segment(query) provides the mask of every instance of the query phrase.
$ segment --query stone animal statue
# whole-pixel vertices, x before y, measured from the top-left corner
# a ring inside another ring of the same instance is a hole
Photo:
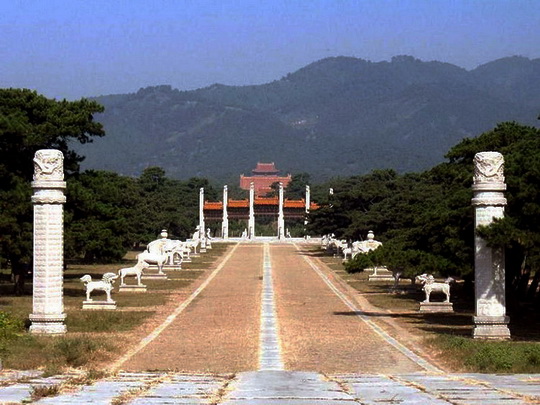
[[[141,277],[144,269],[148,267],[147,263],[143,261],[139,261],[135,266],[118,270],[118,275],[120,276],[121,280],[121,285],[125,285],[124,282],[124,278],[127,276],[135,276],[137,279],[137,285],[141,286],[142,285],[141,281]]]
[[[423,287],[422,289],[425,293],[426,298],[423,302],[430,302],[430,294],[433,292],[441,292],[445,294],[446,298],[444,302],[449,302],[450,296],[450,284],[454,279],[449,278],[443,283],[439,282],[435,282],[435,278],[431,275],[423,274],[416,277],[416,280],[422,283]]]
[[[92,281],[91,276],[87,274],[80,278],[86,288],[86,297],[87,301],[93,301],[90,297],[91,292],[95,290],[99,290],[105,292],[107,296],[107,302],[113,302],[111,296],[111,292],[113,288],[114,279],[118,278],[118,275],[108,272],[110,273],[105,273],[100,281]]]
[[[362,242],[358,241],[356,241],[352,243],[350,247],[347,247],[342,249],[343,257],[343,261],[347,261],[349,255],[351,259],[354,259],[359,253],[363,253],[363,252],[360,248]]]
[[[145,251],[137,255],[138,263],[144,262],[148,265],[155,264],[158,268],[158,274],[163,274],[163,266],[167,263],[168,259],[168,255],[159,253],[153,253]]]

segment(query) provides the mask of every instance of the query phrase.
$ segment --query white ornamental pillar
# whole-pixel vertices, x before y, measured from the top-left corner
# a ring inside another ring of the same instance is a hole
[[[309,214],[310,206],[310,186],[308,185],[306,185],[306,192],[305,207],[306,219],[305,217],[304,225],[308,225],[307,214]]]
[[[285,239],[285,227],[284,214],[283,205],[284,201],[283,190],[283,184],[281,181],[279,184],[279,202],[278,223],[278,239],[281,240]]]
[[[481,339],[510,339],[510,332],[508,328],[509,318],[506,314],[505,299],[505,260],[503,248],[489,248],[484,240],[475,233],[475,291],[476,307],[475,311],[473,337]],[[507,203],[503,193],[507,189],[504,180],[504,158],[499,152],[482,152],[476,154],[474,160],[474,176],[472,204],[475,210],[475,227],[492,224],[493,220],[504,217],[504,208]]]
[[[223,208],[222,229],[222,237],[224,240],[228,240],[228,215],[227,211],[228,199],[228,187],[226,184],[223,189]]]
[[[206,251],[206,232],[204,216],[204,188],[200,187],[199,204],[199,225],[200,245],[201,243],[200,249],[201,253]]]
[[[66,186],[63,169],[63,155],[59,150],[46,149],[37,151],[34,158],[34,175],[32,185],[34,192],[32,199],[34,214],[34,225],[33,248],[34,253],[33,276],[33,312],[29,316],[31,323],[30,330],[31,334],[66,334],[65,317],[63,299],[63,204],[67,201],[64,192]]]
[[[249,210],[248,231],[248,238],[251,240],[255,239],[255,226],[254,205],[254,184],[252,181],[250,184],[249,205]]]

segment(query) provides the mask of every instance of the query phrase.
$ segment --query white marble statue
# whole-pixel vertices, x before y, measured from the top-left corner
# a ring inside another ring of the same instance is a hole
[[[211,236],[211,229],[209,228],[207,228],[206,235],[205,234],[206,240],[206,246],[208,249],[212,249],[211,242],[213,239]]]
[[[164,253],[152,253],[145,251],[137,255],[138,263],[144,262],[148,265],[157,265],[158,269],[158,274],[163,274],[163,266],[167,263],[168,259],[168,255]]]
[[[135,266],[118,270],[118,274],[121,280],[120,285],[125,287],[124,278],[127,276],[135,276],[137,280],[137,285],[142,287],[141,278],[144,269],[148,267],[147,263],[143,261],[139,261]]]
[[[87,301],[93,301],[90,297],[91,292],[95,290],[99,290],[105,292],[107,296],[107,302],[113,302],[111,296],[111,292],[113,288],[113,283],[118,277],[118,275],[111,273],[105,273],[100,281],[92,281],[91,276],[87,274],[80,278],[86,288],[86,295]]]
[[[450,302],[450,284],[453,279],[449,278],[443,283],[439,282],[435,282],[435,278],[431,275],[423,274],[416,277],[416,280],[422,283],[423,287],[422,289],[425,293],[426,299],[422,302],[430,302],[430,294],[433,292],[441,292],[445,294],[446,298],[444,302]]]

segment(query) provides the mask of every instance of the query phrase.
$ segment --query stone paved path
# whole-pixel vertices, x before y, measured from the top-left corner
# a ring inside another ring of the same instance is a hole
[[[443,372],[390,336],[368,317],[342,287],[333,282],[324,266],[305,256],[292,244],[240,244],[228,254],[206,282],[175,310],[164,324],[156,329],[139,347],[115,365],[122,370],[114,376],[85,386],[69,386],[69,375],[43,378],[29,371],[15,376],[0,372],[0,403],[30,403],[34,387],[60,385],[65,388],[62,395],[38,399],[35,403],[44,404],[265,404],[317,405],[344,404],[540,404],[540,375],[510,375],[448,374]]]

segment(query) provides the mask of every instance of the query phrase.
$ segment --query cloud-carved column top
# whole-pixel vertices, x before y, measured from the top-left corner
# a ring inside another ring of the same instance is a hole
[[[504,158],[502,154],[498,152],[480,152],[475,155],[474,160],[474,184],[485,183],[504,183],[505,180],[504,175]]]
[[[34,181],[64,181],[63,160],[63,155],[61,151],[52,149],[43,149],[36,152],[33,160],[34,164],[34,175],[33,177]]]

